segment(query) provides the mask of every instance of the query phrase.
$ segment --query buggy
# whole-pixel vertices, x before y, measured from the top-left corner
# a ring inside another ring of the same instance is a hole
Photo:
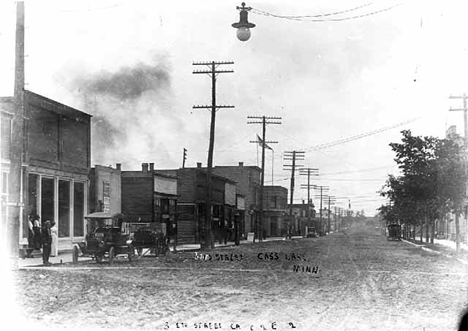
[[[153,255],[157,257],[161,255],[165,255],[169,248],[169,240],[167,234],[165,223],[154,222],[146,223],[137,222],[133,223],[129,223],[132,247],[136,250],[139,257],[149,255]]]
[[[72,253],[74,263],[78,262],[79,251],[81,251],[81,256],[89,256],[100,263],[104,257],[108,258],[111,265],[116,255],[126,255],[130,262],[134,255],[134,249],[130,240],[130,236],[128,223],[124,222],[124,215],[120,214],[112,214],[105,212],[96,212],[86,216],[86,232],[85,241],[74,243]]]
[[[388,227],[388,235],[387,240],[402,240],[400,239],[401,229],[401,225],[397,224],[393,223],[395,224],[389,224]]]
[[[315,228],[316,227],[312,227],[306,226],[305,229],[306,230],[305,237],[308,238],[314,238],[318,236],[317,232]]]

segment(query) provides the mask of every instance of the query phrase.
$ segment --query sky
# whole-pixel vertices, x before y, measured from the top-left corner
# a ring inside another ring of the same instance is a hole
[[[377,195],[388,175],[398,173],[389,143],[401,141],[401,130],[410,129],[414,135],[428,135],[443,138],[448,127],[455,124],[459,133],[463,132],[463,112],[449,112],[450,107],[462,108],[462,100],[449,99],[450,95],[468,93],[467,37],[468,23],[464,14],[467,5],[462,1],[378,0],[258,1],[246,2],[250,6],[249,21],[255,24],[248,42],[239,41],[231,24],[238,22],[240,1],[209,0],[201,1],[59,0],[25,1],[25,55],[26,89],[63,103],[92,115],[92,164],[111,165],[122,163],[123,170],[139,170],[143,162],[154,162],[156,169],[180,168],[182,164],[183,147],[187,149],[186,166],[207,165],[211,113],[206,109],[193,109],[194,105],[211,105],[211,78],[207,75],[192,74],[193,70],[209,69],[204,66],[193,66],[194,61],[233,61],[231,65],[220,65],[219,69],[234,71],[217,75],[217,104],[235,107],[217,110],[213,165],[258,165],[261,158],[258,144],[249,143],[262,133],[260,124],[247,124],[249,116],[281,117],[280,124],[267,125],[266,137],[274,151],[266,150],[265,185],[282,185],[289,189],[291,172],[284,170],[284,151],[306,151],[302,166],[319,169],[319,175],[312,178],[310,183],[329,187],[329,194],[337,198],[336,206],[361,211],[371,217],[385,200]],[[0,5],[0,96],[12,95],[14,67],[15,1],[5,0]],[[300,189],[300,184],[307,184],[307,178],[296,174],[295,203],[307,198],[307,190]],[[321,16],[311,19],[288,19],[284,17],[322,15],[345,11],[341,14]],[[314,202],[318,206],[317,192],[311,191]]]

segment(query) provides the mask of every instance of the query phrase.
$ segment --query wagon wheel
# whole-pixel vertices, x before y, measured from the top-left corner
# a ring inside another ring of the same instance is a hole
[[[128,259],[131,263],[135,255],[135,249],[133,245],[134,244],[130,244],[128,247]]]
[[[98,263],[101,263],[102,261],[103,256],[101,254],[97,254],[96,253],[95,258]]]
[[[115,255],[115,248],[112,246],[109,251],[109,264],[112,265],[113,263],[113,262]]]
[[[78,261],[78,250],[77,246],[74,246],[73,249],[72,254],[72,258],[73,264],[76,264]]]

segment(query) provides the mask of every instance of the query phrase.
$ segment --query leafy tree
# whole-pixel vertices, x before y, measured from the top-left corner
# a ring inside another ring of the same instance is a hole
[[[386,196],[391,202],[391,206],[381,206],[380,211],[382,216],[388,221],[397,221],[405,225],[406,230],[415,225],[421,225],[421,241],[422,239],[422,224],[426,224],[426,242],[434,240],[434,222],[446,211],[451,211],[455,213],[457,222],[457,250],[459,246],[459,227],[458,220],[466,201],[466,184],[467,178],[463,150],[461,146],[450,140],[430,137],[413,136],[409,130],[403,130],[402,143],[390,143],[391,148],[396,154],[395,160],[402,174],[397,177],[390,175],[380,193],[382,196]],[[433,230],[429,233],[430,224]]]

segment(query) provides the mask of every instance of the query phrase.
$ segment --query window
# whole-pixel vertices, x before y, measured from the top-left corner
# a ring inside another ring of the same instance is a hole
[[[162,214],[168,214],[169,212],[169,199],[161,199],[161,210]]]
[[[41,183],[41,222],[48,220],[54,220],[54,195],[55,197],[54,178],[44,178],[43,176]]]
[[[9,160],[10,158],[11,144],[11,120],[12,119],[2,115],[1,122],[1,158],[4,159]]]
[[[70,237],[70,181],[59,180],[59,223],[58,225],[59,237]]]
[[[73,236],[76,237],[84,236],[84,183],[76,182],[74,184],[74,213],[73,215],[74,219]]]
[[[273,208],[277,208],[277,196],[271,196],[270,199],[270,207]]]
[[[2,172],[2,185],[1,194],[4,195],[8,195],[8,173],[6,172]]]
[[[38,190],[39,176],[34,174],[28,174],[28,202],[27,215],[38,215]],[[23,238],[27,238],[28,234],[28,220],[25,216],[23,223],[22,234],[23,232]]]

